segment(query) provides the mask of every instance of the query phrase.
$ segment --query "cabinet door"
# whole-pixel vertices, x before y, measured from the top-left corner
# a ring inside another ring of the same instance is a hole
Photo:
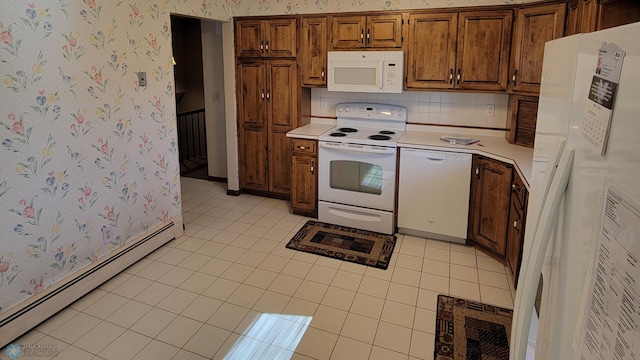
[[[508,114],[510,118],[510,127],[508,132],[506,133],[508,142],[524,146],[530,147],[534,146],[536,126],[537,122],[538,101],[538,97],[532,96],[514,95],[510,95]]]
[[[476,243],[488,249],[500,257],[505,258],[507,229],[509,215],[512,173],[512,166],[498,161],[474,155],[474,173],[472,177],[472,201],[470,215],[470,239]]]
[[[317,195],[316,172],[315,165],[316,161],[315,157],[309,156],[296,156],[294,155],[292,159],[292,173],[291,196],[292,207],[296,212],[296,210],[304,212],[315,212],[316,210]]]
[[[366,16],[333,16],[331,22],[331,31],[332,35],[331,40],[331,47],[334,49],[350,49],[365,48],[365,38]]]
[[[406,88],[424,88],[433,89],[454,87],[454,77],[456,49],[456,40],[458,13],[438,13],[436,14],[411,14],[408,23],[409,28],[408,33],[409,44],[407,48]]]
[[[270,20],[266,21],[265,53],[270,57],[295,57],[297,48],[296,33],[296,19],[278,19],[276,20]]]
[[[510,270],[514,287],[516,288],[522,258],[522,254],[528,197],[528,192],[522,180],[518,174],[514,174],[514,178],[512,186],[511,199],[511,207],[509,219],[509,227],[507,239],[507,264]]]
[[[267,77],[269,85],[267,96],[267,111],[269,132],[268,153],[269,175],[269,192],[281,194],[289,194],[291,179],[291,150],[290,139],[286,137],[286,133],[296,127],[297,111],[297,90],[298,92],[296,65],[295,60],[270,60],[267,70]]]
[[[269,132],[268,151],[269,187],[268,192],[284,195],[289,195],[291,186],[291,139],[286,136],[286,132]]]
[[[327,30],[327,17],[303,17],[301,23],[300,40],[301,46],[298,61],[301,67],[302,86],[321,86],[326,85],[327,44],[328,35]]]
[[[236,57],[261,57],[265,55],[264,40],[264,20],[244,19],[235,21],[235,35]]]
[[[580,15],[581,17],[581,11],[580,4],[581,0],[572,0],[567,3],[567,12],[565,28],[565,36],[573,35],[581,32],[580,25],[581,27]]]
[[[239,161],[240,187],[254,190],[267,191],[268,187],[267,168],[267,132],[266,99],[267,88],[265,72],[265,63],[260,60],[246,60],[238,63],[236,75],[237,79],[238,99]]]
[[[479,90],[506,90],[509,61],[509,53],[511,40],[512,10],[498,11],[473,11],[459,12],[456,71],[456,88]]]
[[[598,0],[597,23],[596,30],[600,30],[622,25],[640,21],[640,2],[637,0]]]
[[[565,3],[538,6],[517,9],[513,41],[511,61],[511,89],[516,92],[539,93],[541,78],[544,49],[545,42],[564,36],[564,30],[566,7]]]
[[[373,15],[367,17],[366,36],[366,47],[375,48],[400,48],[402,45],[402,17],[401,13],[396,15]]]
[[[596,0],[579,0],[579,13],[580,17],[579,21],[580,23],[579,28],[581,33],[587,33],[591,32],[596,31],[597,27],[598,1]]]
[[[522,210],[515,200],[511,205],[511,209],[509,217],[509,226],[507,240],[507,253],[506,255],[507,265],[511,273],[512,282],[515,289],[517,285],[517,281],[521,260],[523,233],[523,229],[522,225],[523,221]]]

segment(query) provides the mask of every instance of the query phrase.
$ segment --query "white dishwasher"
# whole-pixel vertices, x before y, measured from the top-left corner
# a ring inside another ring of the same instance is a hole
[[[471,154],[408,148],[401,148],[400,157],[398,208],[398,232],[433,239],[462,243],[466,243],[468,218],[472,158]]]

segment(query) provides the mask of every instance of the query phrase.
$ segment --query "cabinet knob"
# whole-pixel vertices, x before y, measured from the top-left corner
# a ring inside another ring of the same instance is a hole
[[[512,184],[512,189],[516,190],[514,189],[516,189],[516,185],[514,184]]]
[[[297,147],[301,150],[305,150],[307,148],[304,146],[299,146]]]
[[[514,220],[513,225],[513,227],[517,229],[517,225],[518,221],[516,220]]]

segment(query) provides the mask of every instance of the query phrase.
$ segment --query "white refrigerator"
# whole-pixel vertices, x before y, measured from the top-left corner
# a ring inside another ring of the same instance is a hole
[[[620,272],[634,257],[619,250],[609,255],[618,272],[612,270],[605,280],[610,282],[604,290],[600,288],[602,255],[607,224],[613,224],[603,210],[610,200],[606,190],[609,183],[632,200],[640,201],[640,22],[592,33],[571,36],[548,42],[545,47],[527,222],[521,269],[514,310],[510,347],[510,359],[525,359],[528,345],[535,346],[535,359],[598,359],[640,359],[640,278],[639,273]],[[542,276],[542,297],[537,331],[530,333],[531,317],[540,273]],[[640,222],[627,220],[625,235],[629,247],[640,248]],[[621,69],[618,82],[609,82],[600,90],[601,78],[615,77],[615,67]],[[626,287],[622,297],[615,297],[621,277]],[[594,107],[594,101],[606,106]]]

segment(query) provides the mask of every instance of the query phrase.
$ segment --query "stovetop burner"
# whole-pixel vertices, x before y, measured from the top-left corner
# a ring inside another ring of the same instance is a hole
[[[334,133],[330,133],[329,136],[334,137],[343,137],[347,135],[346,133],[342,132],[332,132]]]
[[[394,131],[384,130],[383,130],[379,132],[379,134],[390,135],[394,135],[395,133]]]
[[[386,140],[390,140],[391,138],[390,136],[379,134],[376,134],[368,136],[368,139],[375,140],[382,140],[382,141]]]
[[[357,129],[348,127],[342,127],[337,130],[344,133],[354,133],[358,131]]]

